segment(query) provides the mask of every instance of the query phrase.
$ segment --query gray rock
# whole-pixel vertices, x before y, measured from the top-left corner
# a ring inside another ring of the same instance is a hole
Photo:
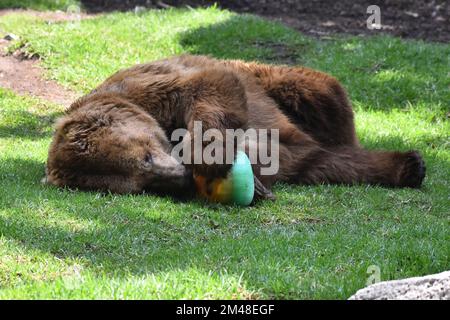
[[[136,6],[134,9],[134,13],[138,15],[139,14],[140,14],[144,13],[147,9],[146,7],[142,6]]]
[[[438,274],[429,275],[422,277],[416,277],[399,280],[380,282],[369,286],[356,292],[349,300],[450,300],[450,271],[446,271]]]
[[[17,40],[19,37],[14,34],[10,33],[10,34],[5,35],[3,39],[9,41]]]

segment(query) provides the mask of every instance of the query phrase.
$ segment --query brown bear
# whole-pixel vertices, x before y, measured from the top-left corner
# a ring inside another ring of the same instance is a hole
[[[425,175],[425,165],[418,152],[367,151],[361,148],[355,134],[353,111],[345,91],[336,79],[324,73],[303,67],[276,66],[232,60],[219,60],[204,56],[183,55],[146,64],[142,64],[117,72],[89,94],[75,101],[56,125],[56,131],[50,147],[46,171],[46,181],[52,185],[126,193],[137,193],[145,190],[187,192],[193,189],[192,172],[209,177],[225,176],[231,164],[182,164],[170,154],[174,144],[168,139],[175,129],[184,128],[191,133],[195,121],[201,121],[204,130],[212,128],[224,133],[227,129],[277,129],[279,133],[279,171],[272,175],[261,175],[257,169],[260,164],[253,163],[257,196],[271,198],[271,185],[277,181],[300,184],[369,184],[393,187],[420,187]]]

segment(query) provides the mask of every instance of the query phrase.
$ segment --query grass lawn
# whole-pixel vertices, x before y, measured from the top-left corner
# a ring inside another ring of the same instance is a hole
[[[449,95],[450,46],[384,37],[335,37],[325,40],[308,38],[283,26],[253,17],[210,8],[195,10],[151,11],[137,15],[130,13],[116,13],[79,22],[49,23],[22,15],[9,15],[0,18],[0,29],[18,34],[21,38],[14,46],[40,56],[49,77],[76,91],[87,92],[115,70],[137,63],[182,53],[209,54],[221,58],[237,58],[274,63],[291,63],[307,65],[335,75],[347,88],[356,111],[357,131],[363,145],[373,149],[418,149],[423,153],[427,166],[427,177],[421,190],[365,187],[324,186],[313,187],[278,185],[275,189],[277,202],[263,202],[254,207],[242,208],[209,204],[199,201],[177,203],[170,199],[146,195],[108,195],[57,189],[40,185],[52,132],[51,122],[62,112],[61,107],[0,89],[0,298],[152,298],[251,298],[347,298],[366,284],[368,266],[375,265],[381,269],[381,281],[444,271],[450,268],[450,152]]]
[[[65,10],[73,8],[72,6],[80,6],[80,1],[74,0],[1,0],[0,9],[5,8],[19,8],[24,9],[47,10]]]

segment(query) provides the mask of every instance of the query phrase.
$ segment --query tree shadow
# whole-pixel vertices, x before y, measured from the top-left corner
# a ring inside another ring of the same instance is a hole
[[[286,34],[286,27],[276,24],[275,28],[264,20],[255,16],[249,15],[234,15],[224,21],[201,27],[184,32],[179,35],[179,41],[185,51],[191,54],[210,55],[222,59],[236,59],[266,63],[293,65],[301,63],[301,53],[307,49],[308,41],[299,34],[296,33]]]
[[[137,6],[138,8],[157,9],[167,9],[173,7],[207,7],[215,4],[214,2],[207,0],[170,0],[160,1],[138,0],[129,0],[125,1],[119,0],[80,0],[80,3],[87,12],[98,13],[102,12],[125,11],[135,10]]]
[[[3,192],[6,194],[12,189],[20,189],[20,187],[25,186],[28,188],[32,188],[41,187],[40,181],[45,175],[44,163],[30,158],[25,159],[21,158],[8,158],[4,159],[0,159],[0,170],[1,184],[5,184]],[[8,193],[11,197],[15,197],[16,191]],[[0,206],[5,206],[4,202],[0,202]],[[1,199],[5,201],[5,198]]]
[[[53,134],[53,124],[57,117],[61,116],[63,112],[53,112],[43,115],[39,115],[26,110],[16,110],[8,112],[8,118],[11,118],[11,121],[1,121],[4,123],[12,122],[12,124],[4,124],[0,125],[0,138],[10,138],[17,137],[31,139],[39,139],[49,137]]]
[[[340,247],[340,240],[333,244],[328,243],[334,238],[333,224],[266,224],[264,220],[252,221],[249,226],[246,216],[256,212],[260,215],[264,215],[265,206],[243,209],[214,206],[204,208],[202,203],[178,202],[149,195],[142,195],[148,204],[136,203],[131,196],[123,196],[66,190],[40,185],[38,181],[43,174],[43,163],[30,159],[3,159],[0,164],[0,173],[3,198],[0,202],[0,210],[10,210],[12,214],[0,216],[0,236],[17,241],[26,248],[47,253],[57,258],[81,261],[90,270],[116,276],[138,275],[194,268],[207,272],[220,272],[224,270],[238,278],[245,272],[247,285],[251,288],[264,288],[271,294],[270,286],[289,285],[301,273],[306,273],[311,269],[327,269],[332,270],[338,264],[347,264],[356,257],[365,255],[365,250],[354,251],[349,247]],[[364,144],[370,148],[378,148],[407,150],[411,147],[404,143],[401,137],[390,137],[379,141],[364,139]],[[433,154],[427,154],[427,158],[437,167],[450,166],[446,160]],[[62,220],[53,218],[48,222],[37,212],[55,212]],[[324,230],[332,237],[320,240],[311,236],[318,230]],[[96,228],[85,227],[73,228],[67,222],[79,221],[82,226],[87,222]],[[23,213],[24,205],[39,209],[35,214]],[[356,266],[337,277],[348,276],[363,267]],[[147,215],[148,208],[161,211],[161,215]],[[298,297],[299,292],[285,292],[285,297]],[[361,232],[361,241],[370,246],[370,241]],[[426,186],[421,192],[429,193],[434,191]],[[321,259],[321,252],[327,254],[330,259]],[[374,242],[372,250],[381,250]],[[364,285],[364,278],[361,278],[360,288]],[[351,285],[346,290],[355,290]],[[335,250],[328,251],[336,244]],[[434,265],[433,270],[442,266]]]
[[[248,15],[232,16],[224,21],[186,31],[179,35],[179,41],[185,51],[191,54],[209,55],[222,59],[237,59],[264,63],[308,66],[330,74],[340,79],[352,98],[368,109],[387,111],[397,108],[403,108],[412,104],[431,105],[445,105],[444,99],[446,95],[445,71],[431,69],[425,64],[418,64],[409,59],[396,60],[397,53],[392,52],[393,57],[386,56],[378,57],[379,48],[387,39],[371,38],[367,39],[338,37],[327,41],[306,37],[294,32],[286,32],[283,26],[274,24],[271,28],[267,28],[267,22],[256,17]],[[396,49],[404,51],[405,55],[426,60],[428,51],[433,52],[433,48],[426,48],[421,52],[415,47],[392,38]],[[445,58],[433,54],[432,58],[445,66]],[[323,60],[317,60],[317,55],[324,55]],[[353,54],[358,58],[352,59]],[[359,49],[352,50],[353,46]],[[324,50],[330,53],[323,54]]]
[[[115,204],[113,195],[63,190],[40,185],[39,181],[43,174],[43,163],[36,160],[26,159],[3,159],[0,164],[0,173],[3,196],[0,205],[2,210],[12,210],[19,217],[26,204],[39,209],[44,201],[47,209],[58,213],[63,217],[82,221],[91,220],[98,227],[74,229],[53,220],[50,224],[38,213],[17,219],[13,216],[0,216],[0,233],[3,237],[16,240],[27,249],[43,251],[59,258],[80,259],[90,268],[104,271],[110,274],[141,274],[186,268],[194,266],[203,270],[227,270],[238,277],[245,271],[250,286],[255,288],[266,287],[270,281],[276,286],[298,280],[296,270],[305,273],[311,268],[321,268],[332,274],[338,262],[358,260],[358,253],[352,253],[348,247],[333,247],[333,238],[316,239],[309,233],[311,225],[286,225],[268,224],[261,220],[251,222],[252,226],[245,225],[248,221],[240,215],[251,213],[253,209],[231,209],[220,206],[209,206],[207,210],[189,203],[177,203],[175,212],[172,200],[165,200],[169,205],[156,204],[156,208],[162,211],[161,216],[149,216],[142,205],[137,205],[127,196],[118,196],[119,200]],[[264,62],[295,64],[299,62],[298,48],[293,48],[293,42],[286,41],[275,31],[262,28],[257,19],[245,16],[232,18],[224,22],[186,32],[180,36],[181,43],[186,51],[197,54],[209,54],[219,58],[254,60]],[[18,117],[25,120],[13,125],[0,127],[0,136],[36,139],[52,135],[49,125],[59,113],[54,113],[47,116],[39,116],[22,110]],[[380,141],[365,139],[363,143],[371,148],[387,147],[407,150],[411,147],[405,144],[400,137],[390,137]],[[434,166],[448,167],[449,163],[442,158],[433,157]],[[151,196],[145,196],[149,207],[161,200]],[[321,259],[325,254],[332,258],[328,260]],[[332,228],[333,226],[319,226],[313,228]],[[343,274],[350,276],[355,268]],[[369,247],[372,239],[365,239]],[[379,84],[379,91],[386,84]],[[294,296],[297,292],[286,292]],[[253,32],[247,33],[249,27]],[[243,30],[240,34],[235,30]]]
[[[242,272],[239,263],[229,261],[236,253],[237,248],[242,251],[239,255],[251,255],[255,254],[249,244],[253,241],[269,241],[267,248],[274,259],[279,255],[271,243],[278,237],[286,242],[286,234],[275,235],[271,238],[261,235],[260,231],[254,232],[243,245],[241,236],[237,237],[235,232],[230,233],[227,229],[233,227],[233,222],[227,222],[231,225],[219,225],[211,220],[210,215],[222,215],[230,209],[220,206],[210,206],[206,209],[187,203],[174,202],[169,199],[161,200],[155,196],[139,195],[147,199],[151,208],[151,202],[162,202],[169,204],[156,207],[168,210],[160,217],[146,215],[147,208],[142,205],[132,206],[132,196],[120,196],[90,192],[81,192],[58,189],[38,184],[37,179],[42,173],[42,162],[28,159],[5,159],[0,162],[1,192],[0,210],[8,210],[10,214],[0,216],[0,236],[17,241],[22,246],[30,250],[49,254],[59,259],[77,260],[86,265],[87,269],[96,272],[104,272],[113,276],[141,275],[194,268],[207,273],[213,271],[221,272],[225,268],[238,278]],[[94,221],[95,228],[73,228],[64,224],[69,219],[72,225],[78,221],[82,225],[87,221]],[[251,263],[255,268],[259,265],[264,266],[265,255],[259,254]],[[44,208],[33,214],[17,203],[17,196],[22,204],[27,203],[36,209]],[[61,219],[45,219],[37,212],[46,212],[56,213]],[[166,215],[176,208],[177,219]],[[112,207],[107,204],[114,200],[118,203]],[[225,216],[221,223],[226,223]],[[258,246],[259,251],[264,249]]]

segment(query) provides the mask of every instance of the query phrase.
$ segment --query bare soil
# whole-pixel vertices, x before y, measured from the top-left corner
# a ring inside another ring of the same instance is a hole
[[[0,87],[6,88],[22,95],[31,95],[55,103],[68,106],[75,100],[78,95],[60,85],[54,81],[45,79],[44,71],[39,65],[39,61],[38,57],[32,57],[24,56],[20,50],[12,54],[7,54],[6,47],[10,45],[10,41],[4,39],[5,33],[0,30]],[[11,10],[0,10],[0,17],[13,12],[24,12],[31,15],[37,16],[47,21],[52,22],[66,21],[80,19],[79,15],[61,12],[40,12],[28,10]],[[82,14],[80,18],[87,18],[88,14]]]
[[[96,14],[91,14],[84,12],[75,12],[53,11],[41,11],[18,9],[0,9],[0,17],[6,15],[13,13],[22,13],[43,19],[44,21],[51,22],[74,21],[81,19],[91,18]]]
[[[406,38],[419,39],[440,42],[450,42],[450,0],[444,0],[339,0],[280,0],[276,1],[264,0],[169,0],[162,1],[153,0],[81,0],[84,7],[89,12],[97,12],[119,10],[129,10],[139,6],[158,8],[166,8],[170,6],[207,6],[217,2],[221,7],[230,9],[239,12],[245,12],[259,15],[282,22],[304,33],[319,37],[339,33],[358,35],[372,35],[384,33]],[[381,12],[382,30],[368,30],[366,22],[368,17],[367,8],[373,4],[379,5]]]
[[[257,14],[271,19],[280,21],[304,33],[320,37],[338,33],[358,35],[370,35],[386,33],[402,37],[449,43],[450,39],[450,1],[444,0],[423,1],[419,0],[378,0],[377,4],[381,9],[382,30],[369,30],[366,26],[366,21],[369,15],[365,12],[372,1],[332,0],[312,0],[308,1],[288,0],[273,1],[265,0],[216,0],[221,7],[237,11]],[[25,57],[21,54],[7,55],[5,49],[10,44],[8,40],[0,39],[0,87],[8,88],[20,94],[28,94],[63,105],[67,106],[77,97],[76,93],[70,91],[53,81],[45,79],[36,57]],[[136,6],[158,8],[167,8],[173,6],[204,6],[211,5],[212,1],[204,0],[168,0],[164,1],[150,0],[82,0],[83,7],[86,12],[40,12],[31,10],[11,9],[0,10],[0,17],[13,12],[21,12],[38,17],[50,22],[70,21],[89,18],[101,12],[119,10],[123,11],[136,9]],[[0,36],[4,36],[0,29]]]

